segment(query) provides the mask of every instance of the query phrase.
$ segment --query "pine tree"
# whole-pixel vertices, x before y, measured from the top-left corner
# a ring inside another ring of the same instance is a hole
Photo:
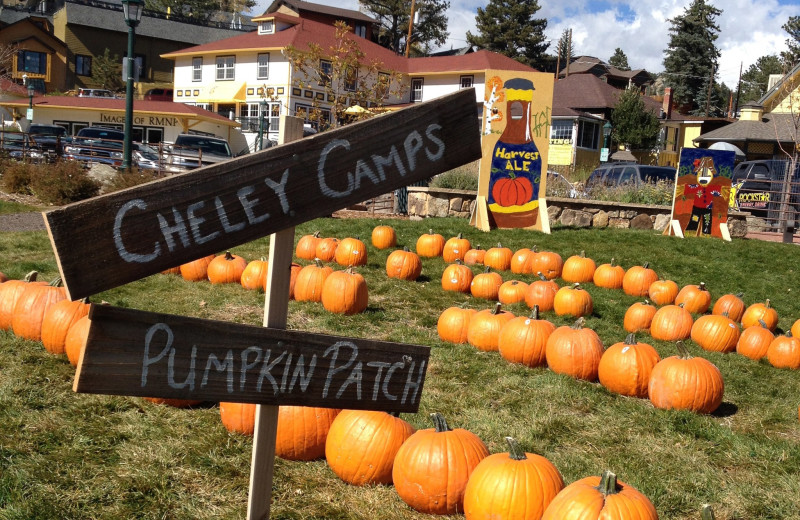
[[[478,7],[476,18],[477,36],[467,31],[467,39],[470,44],[505,55],[532,67],[542,69],[547,60],[545,52],[548,46],[544,33],[548,20],[533,18],[540,8],[537,0],[490,0],[485,9]]]
[[[617,47],[614,52],[614,53],[609,59],[609,65],[616,67],[618,69],[627,71],[631,69],[630,68],[627,57],[621,48]]]
[[[105,48],[104,54],[96,56],[93,59],[91,70],[93,82],[102,88],[112,90],[118,90],[123,86],[122,75],[122,62],[118,54],[111,55],[109,49]]]
[[[757,101],[766,93],[768,84],[769,76],[773,74],[784,74],[784,66],[780,57],[776,55],[766,55],[760,57],[742,74],[739,95],[739,106],[752,101]]]
[[[657,116],[645,104],[641,94],[636,89],[627,89],[621,93],[616,104],[613,109],[611,119],[614,141],[625,144],[628,149],[635,150],[648,150],[654,148],[658,141],[660,130],[660,122]]]
[[[793,16],[781,27],[791,36],[786,41],[788,49],[787,51],[782,52],[781,57],[786,63],[787,69],[791,68],[800,61],[800,16]]]
[[[566,64],[567,60],[575,58],[576,54],[575,48],[570,36],[570,29],[564,29],[560,38],[558,41],[556,50],[561,60],[561,67],[563,68]]]
[[[398,53],[404,52],[407,45],[408,32],[412,0],[359,0],[360,5],[370,14],[379,20],[380,27],[378,37],[379,44]],[[441,45],[445,43],[449,35],[447,28],[448,21],[446,13],[450,6],[449,2],[445,0],[415,0],[414,5],[415,13],[418,13],[418,20],[412,25],[411,48],[415,54],[421,54],[429,51],[432,47]]]
[[[670,39],[663,63],[665,67],[664,75],[668,86],[672,87],[676,104],[688,106],[690,110],[698,109],[700,96],[705,99],[709,83],[716,75],[720,53],[714,44],[720,30],[714,19],[723,12],[703,0],[693,0],[690,6],[685,9],[683,14],[670,20]]]

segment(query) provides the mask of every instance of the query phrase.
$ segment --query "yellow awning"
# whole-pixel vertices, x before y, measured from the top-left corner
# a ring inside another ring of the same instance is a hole
[[[245,90],[246,84],[243,82],[218,82],[210,86],[204,87],[195,101],[203,103],[222,103],[241,102],[245,101]]]

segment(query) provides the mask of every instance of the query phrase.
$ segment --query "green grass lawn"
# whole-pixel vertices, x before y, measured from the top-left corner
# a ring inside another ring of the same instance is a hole
[[[467,428],[481,437],[492,453],[506,451],[504,436],[514,436],[525,450],[545,456],[559,469],[566,483],[609,469],[650,498],[662,519],[699,519],[702,504],[712,504],[717,520],[800,519],[800,373],[731,354],[710,353],[687,341],[691,354],[705,357],[721,369],[725,382],[724,404],[712,415],[656,409],[646,400],[616,396],[596,383],[579,382],[546,369],[511,365],[497,354],[439,341],[435,328],[440,312],[456,304],[484,310],[493,303],[441,290],[442,258],[423,260],[423,275],[416,283],[387,279],[384,269],[389,250],[379,251],[369,245],[369,265],[359,269],[369,283],[370,303],[365,313],[349,317],[328,314],[319,304],[290,302],[288,325],[290,329],[430,345],[431,357],[419,413],[401,415],[417,428],[429,428],[428,413],[443,412],[452,427]],[[71,389],[74,371],[65,358],[48,354],[41,345],[0,330],[0,519],[232,519],[245,517],[252,439],[225,431],[214,403],[186,411],[152,404],[138,398],[74,394]],[[460,233],[485,249],[499,242],[513,250],[535,246],[560,253],[564,259],[583,250],[600,265],[614,259],[625,268],[648,262],[662,276],[682,285],[706,282],[714,301],[723,294],[743,292],[746,304],[770,299],[780,316],[779,328],[786,331],[800,315],[797,280],[800,272],[800,250],[795,246],[744,240],[678,239],[648,231],[555,228],[551,235],[518,230],[477,231],[462,219],[428,219],[422,222],[368,219],[319,219],[297,227],[296,237],[319,230],[323,236],[359,236],[368,243],[372,228],[382,222],[396,228],[400,245],[414,249],[417,237],[431,229],[447,238]],[[272,519],[426,519],[407,507],[390,486],[351,487],[338,479],[323,460],[310,462],[275,461]],[[186,282],[178,276],[155,275],[90,298],[123,307],[261,325],[264,295],[238,287]],[[48,281],[58,273],[46,233],[0,233],[0,270],[13,279],[37,269]],[[596,309],[587,322],[607,347],[624,339],[623,314],[637,298],[588,285]],[[251,260],[268,254],[267,238],[236,248],[233,252]],[[644,333],[637,335],[667,357],[675,354],[674,345],[654,340]],[[506,307],[517,315],[531,312],[523,303]],[[573,320],[544,313],[557,327]],[[532,281],[532,276],[508,273],[502,278]],[[92,270],[92,258],[86,258],[86,269]]]

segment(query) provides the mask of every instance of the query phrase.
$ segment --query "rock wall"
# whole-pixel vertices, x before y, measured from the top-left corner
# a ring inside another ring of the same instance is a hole
[[[670,223],[671,207],[665,206],[647,205],[553,197],[547,199],[548,214],[552,225],[560,225],[574,227],[602,227],[665,230]],[[471,191],[420,187],[409,187],[408,212],[411,217],[458,217],[469,218],[475,206],[475,192]],[[747,213],[737,212],[729,212],[728,226],[732,237],[744,237],[748,230]]]

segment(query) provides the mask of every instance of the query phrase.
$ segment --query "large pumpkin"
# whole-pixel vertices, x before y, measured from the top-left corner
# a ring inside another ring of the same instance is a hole
[[[529,269],[531,268],[530,256],[536,254],[536,252],[528,248],[522,248],[514,252],[511,260],[510,269],[514,274],[521,274],[530,273]]]
[[[480,245],[476,245],[475,247],[467,251],[463,260],[466,265],[478,265],[482,264],[485,257],[486,250],[481,249]]]
[[[322,458],[325,454],[325,446],[329,430],[336,416],[340,413],[340,409],[298,406],[280,406],[278,414],[275,455],[284,459],[306,461]]]
[[[510,269],[513,253],[510,248],[502,246],[499,242],[496,246],[488,249],[484,257],[484,265],[493,269],[505,271]]]
[[[691,337],[693,341],[706,350],[726,353],[734,351],[740,336],[739,325],[725,315],[716,315],[715,314],[700,316],[694,323],[691,330]]]
[[[598,287],[610,289],[621,289],[622,287],[625,271],[621,266],[615,264],[615,260],[613,257],[609,263],[598,266],[595,270],[592,282]]]
[[[220,255],[214,258],[209,264],[207,270],[208,279],[212,284],[241,283],[242,274],[247,266],[247,262],[243,257],[233,254],[228,250],[224,255]]]
[[[386,225],[379,225],[374,228],[371,235],[371,240],[374,247],[378,249],[385,249],[396,246],[397,242],[397,236],[393,227]]]
[[[615,474],[609,471],[605,471],[602,476],[592,476],[581,479],[564,488],[552,501],[542,517],[543,520],[658,520],[658,514],[651,501],[643,494],[631,486],[617,479]]]
[[[711,413],[718,408],[722,401],[724,392],[724,384],[722,376],[718,368],[706,359],[699,357],[692,357],[681,341],[677,341],[679,355],[666,358],[659,362],[653,369],[648,388],[648,395],[651,401],[657,408],[666,409],[685,409],[700,413]]]
[[[38,272],[32,270],[23,280],[9,280],[0,285],[0,329],[5,330],[11,329],[15,306],[20,296],[30,284],[34,284],[45,285],[47,282],[37,280],[38,276]]]
[[[298,241],[295,252],[296,255],[299,259],[312,260],[316,257],[316,249],[320,239],[320,232],[317,231],[312,234],[302,236]]]
[[[393,251],[388,255],[386,263],[386,273],[389,278],[393,278],[410,281],[414,281],[420,276],[422,269],[422,265],[421,260],[417,254],[405,247],[401,250],[397,250]]]
[[[791,330],[784,335],[776,336],[774,340],[769,345],[766,356],[769,363],[776,368],[800,369],[800,338],[796,338],[791,335]]]
[[[648,290],[649,299],[655,304],[659,306],[667,305],[675,303],[675,298],[677,297],[679,290],[677,283],[671,280],[655,280],[650,286]]]
[[[745,311],[741,319],[742,327],[746,329],[747,328],[758,324],[761,319],[770,330],[774,332],[777,326],[779,318],[776,310],[771,307],[771,303],[768,298],[764,303],[756,303],[749,306]]]
[[[531,256],[531,262],[530,273],[541,273],[546,279],[551,280],[560,276],[563,268],[563,258],[557,253],[549,251],[542,251]]]
[[[467,309],[459,307],[450,307],[441,313],[437,322],[437,331],[441,340],[459,344],[467,342],[469,323],[473,315],[478,312],[474,309]]]
[[[321,301],[322,295],[322,291],[325,279],[334,271],[330,266],[324,266],[320,259],[315,259],[314,264],[310,264],[302,268],[297,275],[294,290],[294,297],[296,301],[313,301],[317,302]]]
[[[631,305],[626,311],[623,321],[623,326],[626,331],[630,333],[635,333],[644,330],[649,330],[654,316],[657,309],[646,300],[643,302],[637,302]]]
[[[564,280],[570,283],[585,283],[592,282],[594,278],[594,274],[596,270],[596,264],[594,260],[585,256],[585,251],[581,251],[579,255],[574,255],[568,258],[564,263],[561,276]]]
[[[368,304],[368,290],[366,281],[362,275],[354,271],[352,267],[348,267],[346,270],[333,272],[323,282],[321,301],[324,308],[329,312],[348,315],[356,314],[364,311]]]
[[[63,354],[65,350],[66,337],[72,325],[84,316],[88,315],[90,306],[85,299],[73,301],[65,299],[54,304],[48,308],[43,317],[41,338],[43,345],[48,352],[55,354]]]
[[[506,437],[510,452],[493,454],[483,459],[473,471],[465,490],[464,503],[465,520],[538,520],[551,502],[564,486],[563,480],[557,468],[548,460],[540,455],[524,452],[513,438]]]
[[[541,312],[545,312],[553,309],[555,296],[559,290],[558,284],[554,280],[549,280],[539,271],[538,275],[540,279],[529,284],[525,296],[525,303],[531,308],[538,306]]]
[[[19,337],[35,341],[41,340],[44,317],[49,308],[58,302],[66,299],[65,289],[61,285],[61,279],[57,278],[47,285],[29,284],[20,295],[16,303],[11,323],[14,334]]]
[[[65,343],[64,350],[71,365],[77,367],[81,353],[87,341],[89,331],[91,322],[90,321],[88,315],[84,315],[75,322],[69,329],[65,338]]]
[[[463,238],[463,233],[459,233],[456,237],[450,237],[445,243],[442,254],[443,260],[448,263],[452,263],[458,260],[462,261],[471,247],[469,239]]]
[[[470,267],[463,264],[457,259],[455,263],[449,265],[444,269],[441,280],[441,285],[444,291],[448,291],[461,292],[466,293],[470,292],[470,287],[473,280],[473,273]]]
[[[513,313],[502,310],[502,304],[497,303],[493,309],[485,309],[477,312],[471,316],[467,333],[467,340],[469,344],[483,351],[499,351],[499,338],[500,332],[504,325],[515,317]]]
[[[329,466],[334,473],[345,482],[359,486],[370,484],[391,484],[394,460],[400,447],[415,431],[408,422],[382,411],[343,410],[336,417],[330,427],[326,441],[325,454]]]
[[[703,314],[709,309],[711,301],[711,296],[704,282],[697,285],[687,285],[682,288],[677,295],[674,302],[677,306],[683,304],[685,309],[692,314]]]
[[[658,276],[654,270],[650,268],[648,262],[641,266],[633,266],[627,270],[623,279],[623,291],[630,296],[642,297],[648,296],[650,284],[658,280]]]
[[[416,253],[421,257],[430,258],[442,256],[445,242],[444,238],[441,234],[435,233],[430,228],[429,233],[421,235],[418,239],[416,245]]]
[[[668,341],[675,341],[689,338],[694,321],[690,313],[679,305],[665,305],[657,310],[651,321],[650,328],[650,334],[653,338]]]
[[[775,338],[774,334],[768,329],[762,319],[759,326],[750,327],[742,331],[736,346],[736,352],[744,356],[757,361],[766,356],[770,344]]]
[[[485,271],[475,276],[470,283],[470,293],[475,297],[490,300],[498,300],[499,290],[503,282],[502,277],[497,273],[490,270],[491,269],[487,264]]]
[[[462,428],[450,429],[441,413],[433,413],[431,417],[435,428],[416,431],[404,442],[398,451],[394,461],[392,476],[394,486],[401,499],[414,509],[423,513],[444,515],[462,513],[464,494],[467,483],[474,469],[489,453],[483,441],[475,434]]]
[[[571,286],[566,286],[559,289],[554,298],[553,304],[553,308],[557,315],[566,315],[576,317],[587,316],[592,314],[593,308],[593,301],[591,295],[581,287],[579,283],[576,283]]]
[[[715,303],[712,309],[712,314],[719,315],[726,313],[730,319],[736,322],[740,322],[744,313],[746,307],[742,299],[741,300],[742,294],[726,294],[719,298]]]
[[[568,375],[577,379],[589,381],[595,381],[597,378],[599,363],[604,351],[602,342],[596,332],[589,328],[585,327],[585,320],[581,317],[572,326],[560,326],[552,332],[546,344],[546,360],[549,368],[556,373]]]
[[[529,317],[521,316],[513,318],[503,325],[498,336],[498,347],[501,356],[509,362],[522,364],[530,367],[543,366],[546,361],[546,345],[549,337],[555,329],[555,325],[544,319],[539,319],[539,307],[535,306]]]
[[[262,256],[260,259],[250,261],[243,270],[241,275],[240,282],[243,288],[250,290],[265,290],[268,271],[268,260]]]
[[[212,254],[180,265],[180,273],[183,278],[188,281],[202,281],[208,279],[208,266],[213,259],[217,256]]]
[[[619,342],[612,345],[603,353],[598,368],[598,379],[601,384],[610,391],[627,396],[644,398],[648,397],[648,385],[653,368],[661,359],[655,348],[648,344],[637,341],[635,334],[630,333],[623,342]]]
[[[499,302],[507,305],[522,302],[525,300],[525,293],[526,295],[528,285],[524,282],[516,280],[510,280],[502,283],[498,290],[498,294],[497,297]]]
[[[238,433],[245,435],[254,435],[256,404],[244,403],[220,402],[219,407],[220,417],[223,425],[229,432]]]
[[[317,243],[315,250],[315,258],[318,258],[324,262],[330,262],[334,260],[339,243],[338,239],[334,237],[328,237],[324,238],[321,238]]]
[[[367,264],[367,248],[365,243],[358,238],[348,237],[341,240],[335,251],[334,258],[337,264],[345,267],[354,266],[361,266]]]

